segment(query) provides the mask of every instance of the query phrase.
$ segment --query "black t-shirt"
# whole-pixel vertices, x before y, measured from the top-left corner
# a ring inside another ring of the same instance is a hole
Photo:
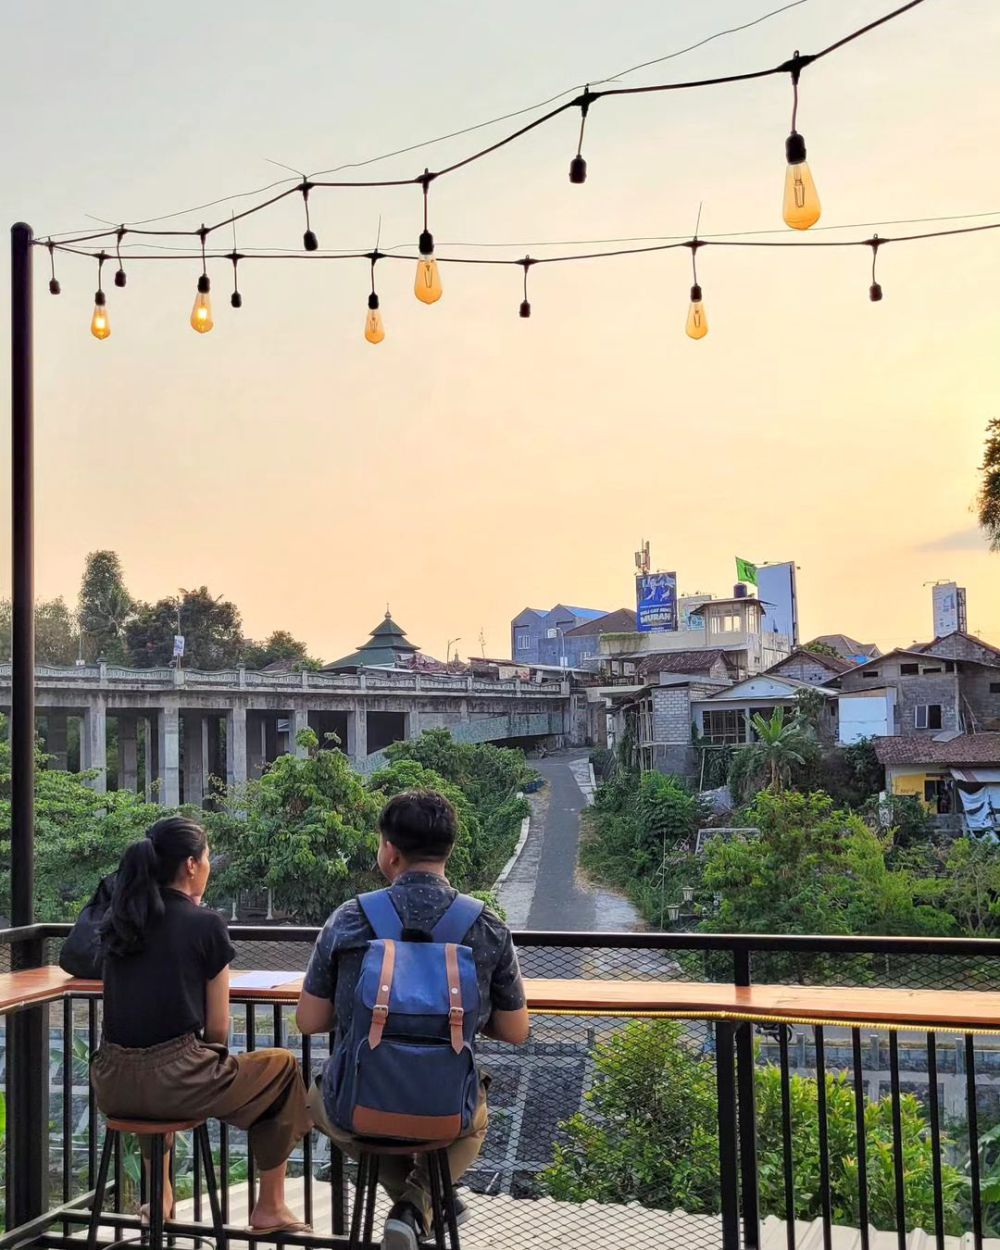
[[[205,985],[236,957],[224,919],[215,911],[197,906],[188,896],[166,887],[162,892],[165,913],[148,927],[142,951],[123,957],[108,955],[104,961],[104,1002],[103,1035],[108,1042],[131,1048],[146,1048],[189,1033],[201,1034],[205,1026]]]

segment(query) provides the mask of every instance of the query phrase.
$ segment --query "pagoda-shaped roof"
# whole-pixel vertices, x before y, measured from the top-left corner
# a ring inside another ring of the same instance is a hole
[[[392,618],[388,607],[384,619],[372,630],[368,641],[351,654],[324,666],[326,672],[355,672],[364,667],[395,667],[409,661],[419,648],[407,640],[406,634]]]

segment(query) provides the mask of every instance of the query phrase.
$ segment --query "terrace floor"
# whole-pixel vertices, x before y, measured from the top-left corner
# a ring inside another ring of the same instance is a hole
[[[592,1247],[596,1250],[715,1250],[723,1245],[720,1217],[649,1209],[638,1204],[562,1203],[550,1198],[520,1199],[505,1195],[484,1195],[461,1189],[461,1195],[471,1214],[460,1230],[462,1250],[572,1250]],[[795,1232],[797,1250],[823,1250],[822,1221],[796,1221]],[[324,1185],[314,1185],[313,1227],[320,1233],[331,1229],[330,1189]],[[761,1250],[787,1250],[786,1223],[770,1216],[762,1224]],[[230,1187],[230,1223],[241,1226],[247,1220],[247,1185]],[[832,1250],[861,1250],[860,1230],[836,1225],[832,1231]],[[896,1232],[872,1230],[869,1250],[899,1250]],[[933,1250],[934,1236],[918,1229],[908,1233],[907,1250]],[[294,1211],[303,1211],[303,1186],[300,1178],[288,1182],[288,1200]],[[972,1232],[945,1238],[945,1250],[974,1250]],[[381,1190],[374,1223],[377,1237],[389,1205]],[[193,1219],[193,1201],[178,1203],[178,1219]],[[985,1238],[982,1250],[1000,1250],[1000,1238]]]

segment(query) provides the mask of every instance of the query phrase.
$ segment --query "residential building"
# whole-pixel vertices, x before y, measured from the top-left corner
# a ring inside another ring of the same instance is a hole
[[[555,655],[555,663],[560,664],[560,645],[566,632],[582,624],[596,620],[607,615],[607,611],[558,604],[550,610],[526,608],[511,620],[511,658],[519,662],[530,663],[553,662],[543,657],[543,649],[547,656]],[[543,643],[552,644],[543,648]]]
[[[981,731],[1000,724],[1000,654],[973,639],[956,638],[952,643],[947,638],[919,648],[900,648],[845,672],[838,679],[841,695],[841,742],[846,744],[870,736],[932,737],[937,734]],[[947,651],[957,655],[962,652],[980,655],[981,659],[950,658]],[[851,710],[845,706],[849,699],[855,704]]]
[[[768,674],[790,678],[811,685],[823,685],[835,680],[839,676],[855,667],[854,662],[840,657],[811,651],[807,648],[798,648],[767,670]]]
[[[788,638],[768,629],[765,624],[766,608],[758,599],[748,596],[736,596],[732,598],[700,600],[680,617],[680,623],[688,625],[675,631],[620,633],[601,632],[601,649],[602,670],[608,671],[612,661],[638,661],[652,655],[719,649],[729,656],[737,678],[763,672],[790,654],[791,648]]]
[[[600,636],[607,632],[633,631],[636,625],[636,614],[634,610],[624,608],[588,620],[572,628],[561,630],[557,628],[555,638],[548,634],[539,641],[539,662],[569,668],[580,668],[587,667],[586,661],[591,660],[596,669],[600,653]]]
[[[886,790],[888,794],[917,797],[933,813],[954,823],[957,817],[974,834],[1000,834],[1000,732],[953,735],[946,740],[897,736],[876,738],[875,750],[886,771]]]
[[[824,699],[824,707],[818,723],[818,737],[833,744],[837,737],[837,691],[811,683],[777,675],[772,672],[745,679],[723,690],[716,691],[706,698],[693,701],[691,706],[692,722],[699,737],[709,746],[744,745],[756,740],[751,721],[757,713],[769,720],[776,708],[783,708],[788,719],[794,714],[804,691],[813,696],[818,693]]]

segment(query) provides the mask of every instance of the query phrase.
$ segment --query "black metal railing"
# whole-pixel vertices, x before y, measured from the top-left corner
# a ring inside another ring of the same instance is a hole
[[[473,1219],[462,1234],[470,1250],[486,1232],[495,1244],[592,1243],[608,1250],[675,1243],[707,1250],[794,1250],[806,1223],[814,1223],[826,1250],[835,1250],[841,1227],[858,1230],[861,1250],[904,1250],[908,1235],[920,1227],[943,1249],[948,1236],[970,1232],[976,1248],[1000,1230],[1000,1038],[959,1019],[932,1031],[820,1022],[798,1024],[711,1018],[642,1018],[582,1011],[533,1014],[532,1040],[518,1050],[483,1040],[480,1063],[490,1075],[491,1124],[481,1157],[465,1178]],[[678,934],[523,933],[516,936],[525,976],[564,979],[851,985],[1000,991],[1000,942],[973,940]],[[76,993],[8,1015],[1,1023],[7,1111],[5,1149],[6,1243],[64,1246],[85,1220],[96,1177],[103,1129],[89,1083],[89,1060],[100,1038],[100,997]],[[343,1244],[352,1170],[325,1139],[313,1134],[290,1160],[290,1199],[316,1232],[297,1241],[324,1246]],[[289,1005],[258,1002],[234,1007],[231,1045],[236,1051],[278,1044],[293,1049],[308,1080],[320,1073],[331,1041],[299,1035]],[[303,969],[317,930],[282,926],[232,927],[237,969]],[[235,1236],[246,1218],[256,1180],[244,1133],[213,1124],[211,1139],[226,1220]],[[115,1158],[104,1227],[135,1230],[141,1170],[133,1147],[127,1144]],[[0,955],[12,969],[54,964],[65,925],[0,932]],[[181,1148],[175,1158],[180,1205],[176,1234],[196,1232],[206,1212],[196,1159]]]

